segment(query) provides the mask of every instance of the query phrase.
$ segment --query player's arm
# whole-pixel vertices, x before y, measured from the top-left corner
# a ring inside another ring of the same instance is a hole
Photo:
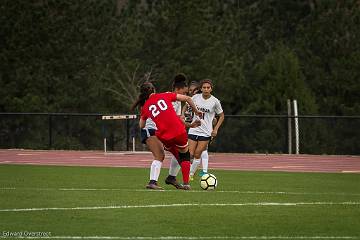
[[[218,121],[218,117],[220,116],[216,115],[213,120],[212,123],[213,129],[215,127]]]
[[[191,123],[187,122],[184,121],[185,126],[188,128],[195,128],[201,125],[201,121],[197,119],[196,121],[195,119],[195,121]]]
[[[211,137],[216,137],[217,135],[218,130],[222,124],[224,120],[224,112],[222,112],[219,114],[219,118],[215,126],[214,127],[211,135],[213,136]]]
[[[142,108],[140,116],[139,125],[140,129],[144,128],[146,124],[147,116],[146,118],[144,111],[143,113],[143,109]]]
[[[185,116],[185,113],[187,108],[186,103],[182,108],[181,114],[183,115],[181,116]]]
[[[193,122],[192,123],[185,121],[185,113],[187,109],[187,108],[186,104],[185,106],[183,106],[181,113],[182,111],[182,116],[181,114],[180,118],[183,122],[186,127],[189,128],[195,128],[201,125],[201,121],[200,120],[196,120]]]
[[[193,112],[200,117],[202,116],[202,112],[198,110],[191,97],[185,95],[177,94],[176,97],[176,99],[183,102],[187,102],[192,108]]]
[[[139,124],[140,129],[144,128],[146,123],[146,119],[145,121],[144,119],[140,117]]]

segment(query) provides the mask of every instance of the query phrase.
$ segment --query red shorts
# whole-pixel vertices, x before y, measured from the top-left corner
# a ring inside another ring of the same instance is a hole
[[[169,150],[175,147],[176,148],[184,149],[185,148],[188,146],[188,136],[186,132],[183,132],[185,133],[179,135],[174,138],[168,140],[160,139],[162,138],[158,136],[159,140],[163,143],[165,149],[168,150]]]

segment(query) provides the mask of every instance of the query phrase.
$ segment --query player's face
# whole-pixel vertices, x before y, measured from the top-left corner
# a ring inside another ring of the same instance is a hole
[[[188,87],[183,87],[185,88],[176,88],[175,91],[178,95],[179,94],[186,95],[188,92]]]
[[[185,87],[179,90],[182,92],[179,94],[187,95],[188,93],[188,87]]]
[[[204,96],[208,96],[211,95],[212,89],[211,85],[208,83],[204,83],[201,88],[202,92]]]
[[[189,88],[188,94],[189,96],[193,96],[195,91],[197,88],[195,85],[191,85]]]

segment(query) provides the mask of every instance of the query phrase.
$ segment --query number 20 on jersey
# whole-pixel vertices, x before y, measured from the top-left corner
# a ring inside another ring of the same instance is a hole
[[[168,107],[166,103],[163,99],[162,99],[158,100],[158,101],[156,105],[154,104],[149,106],[149,110],[152,114],[154,118],[160,114],[160,111],[164,111],[168,109]]]

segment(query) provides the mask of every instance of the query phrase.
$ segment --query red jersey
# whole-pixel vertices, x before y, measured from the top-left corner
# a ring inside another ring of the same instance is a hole
[[[147,118],[151,118],[155,123],[157,128],[156,135],[160,138],[165,140],[169,140],[174,138],[184,133],[186,133],[185,126],[176,113],[172,104],[176,99],[177,93],[159,93],[150,95],[149,99],[147,100],[142,108],[141,113],[141,118],[146,121]]]

